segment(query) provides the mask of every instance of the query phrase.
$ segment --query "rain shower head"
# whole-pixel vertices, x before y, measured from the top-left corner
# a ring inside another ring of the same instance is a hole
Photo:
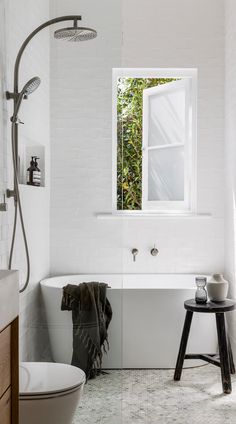
[[[24,93],[24,96],[27,96],[31,94],[37,89],[41,82],[40,78],[38,77],[34,77],[28,81],[25,85],[22,90],[22,93]]]
[[[93,29],[84,27],[78,27],[77,24],[77,20],[74,21],[74,26],[72,27],[63,28],[55,31],[53,36],[57,39],[77,42],[78,41],[85,41],[93,39],[97,37],[97,31]]]

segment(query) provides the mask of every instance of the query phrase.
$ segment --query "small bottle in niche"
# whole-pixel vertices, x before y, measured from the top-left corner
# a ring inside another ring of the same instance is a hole
[[[37,160],[40,159],[36,156],[32,156],[31,159],[30,166],[27,170],[27,185],[38,186],[42,185],[41,184],[41,172],[38,166],[38,164]]]
[[[207,301],[207,294],[206,287],[207,281],[206,277],[196,277],[195,281],[197,286],[197,289],[195,295],[195,300],[197,304],[205,304]]]

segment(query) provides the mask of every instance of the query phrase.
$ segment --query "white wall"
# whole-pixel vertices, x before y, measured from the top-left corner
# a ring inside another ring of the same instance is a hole
[[[38,292],[38,282],[49,273],[49,172],[46,177],[47,188],[41,189],[24,186],[20,188],[22,196],[22,205],[25,217],[26,230],[29,244],[31,263],[31,276],[29,288],[20,297],[20,342],[21,359],[34,359],[38,357],[39,351],[36,337],[44,332],[44,324],[39,315]],[[1,89],[2,107],[1,125],[3,124],[3,139],[1,136],[1,151],[3,155],[1,160],[0,195],[7,188],[13,188],[13,181],[11,155],[10,126],[10,117],[12,113],[12,103],[5,100],[4,90],[13,90],[13,71],[16,55],[23,41],[31,31],[49,17],[49,7],[48,0],[33,2],[29,0],[6,0],[1,2],[0,28],[3,33],[3,39],[1,36],[1,54],[4,77]],[[25,124],[19,127],[19,142],[20,152],[24,151],[25,146],[41,144],[45,146],[46,152],[46,168],[49,169],[49,47],[49,31],[45,31],[34,39],[25,52],[20,69],[20,88],[31,78],[37,75],[41,77],[42,83],[38,90],[23,103],[19,116]],[[8,202],[8,213],[1,213],[0,230],[0,262],[1,268],[7,268],[8,263],[9,249],[13,220],[13,201],[11,198]],[[13,263],[13,268],[22,270],[19,278],[23,283],[25,276],[25,256],[23,248],[21,231],[17,230],[16,251]]]
[[[121,0],[103,0],[96,2],[89,0],[75,1],[51,0],[51,17],[69,14],[83,14],[82,25],[96,28],[99,34],[97,39],[82,43],[71,43],[51,39],[51,168],[52,172],[51,187],[51,274],[61,274],[83,272],[91,273],[96,271],[119,272],[122,265],[122,238],[121,223],[116,221],[104,222],[98,221],[94,215],[96,212],[109,210],[111,202],[111,67],[121,65]]]
[[[98,29],[98,39],[76,46],[52,41],[51,77],[52,181],[51,224],[51,274],[77,272],[118,272],[122,270],[129,272],[218,272],[224,269],[224,222],[223,189],[224,117],[224,0],[179,0],[178,5],[172,0],[123,0],[94,2],[90,0],[80,2],[78,7],[76,1],[51,0],[51,15],[78,12],[84,16],[84,23]],[[212,214],[212,218],[176,219],[149,219],[97,220],[94,214],[98,212],[109,212],[111,205],[111,70],[115,66],[134,67],[197,67],[199,72],[198,107],[198,211]],[[140,250],[136,263],[132,261],[130,250],[134,246]],[[160,252],[157,258],[151,257],[149,251],[155,242]]]
[[[234,0],[226,0],[225,26],[226,24],[225,55],[226,70],[225,75],[225,122],[226,126],[225,137],[225,164],[226,176],[225,199],[225,233],[226,237],[225,246],[225,272],[227,277],[231,283],[231,296],[236,296],[235,276],[236,268],[236,122],[235,118],[236,114],[236,83],[235,79],[236,69],[236,28],[235,24],[236,14],[236,4]],[[236,354],[236,339],[235,328],[236,318],[234,313],[230,322],[231,335],[234,346],[234,350]]]
[[[234,213],[235,173],[234,168],[235,118],[235,42],[236,37],[234,21],[236,14],[235,0],[178,0],[178,7],[170,0],[102,0],[98,3],[91,0],[69,0],[44,0],[33,2],[29,0],[6,0],[0,2],[0,70],[4,77],[0,84],[1,98],[6,89],[12,88],[14,59],[21,43],[30,31],[48,18],[50,5],[50,16],[74,13],[83,13],[83,23],[97,29],[99,34],[97,39],[87,43],[71,44],[51,40],[51,127],[52,133],[51,274],[82,272],[212,272],[224,270],[224,256],[223,159],[224,146],[224,8],[226,4],[226,182],[226,231],[225,270],[231,281],[235,282],[235,245],[234,234],[235,220]],[[97,212],[109,212],[111,202],[111,69],[118,66],[131,67],[197,67],[199,71],[198,122],[198,212],[212,213],[212,217],[205,219],[169,219],[99,220],[93,215]],[[38,281],[49,273],[49,187],[50,183],[49,144],[49,53],[48,31],[44,30],[29,46],[24,56],[21,71],[21,84],[34,75],[39,75],[43,82],[40,87],[24,105],[20,115],[25,124],[20,129],[22,146],[32,141],[46,145],[46,188],[39,191],[22,187],[23,200],[32,261],[32,272],[30,288],[21,298],[21,355],[23,359],[37,359],[36,334],[44,334],[44,321],[39,319],[38,292]],[[0,196],[7,187],[12,187],[12,168],[10,159],[9,119],[12,105],[4,100],[0,110],[1,129],[0,150]],[[6,268],[8,257],[13,215],[12,201],[8,200],[9,213],[0,213],[0,268]],[[14,263],[16,268],[25,267],[18,234],[18,248]],[[149,249],[155,241],[161,253],[156,259],[151,257]],[[138,247],[140,251],[137,262],[133,264],[130,252],[130,247]]]
[[[23,359],[37,359],[36,333],[44,335],[44,321],[39,318],[38,281],[49,273],[49,202],[50,168],[52,169],[51,234],[51,274],[82,272],[217,272],[224,269],[231,282],[231,293],[235,292],[235,146],[235,105],[236,33],[235,26],[236,6],[234,0],[178,0],[178,7],[170,0],[103,0],[99,3],[91,0],[83,0],[79,3],[75,0],[43,0],[35,2],[28,0],[6,0],[0,2],[0,68],[3,78],[0,85],[1,97],[6,89],[12,88],[14,59],[20,44],[29,32],[49,16],[49,2],[51,16],[74,13],[83,13],[83,23],[97,29],[99,34],[97,39],[87,43],[71,44],[55,41],[51,36],[51,107],[52,153],[51,168],[49,162],[49,50],[48,33],[45,29],[29,46],[23,59],[21,71],[21,83],[38,74],[44,82],[24,105],[20,115],[26,124],[20,128],[22,145],[33,142],[46,145],[46,188],[38,192],[22,187],[23,200],[32,261],[32,272],[30,288],[21,298],[21,355]],[[198,119],[198,212],[212,213],[212,217],[204,219],[171,219],[98,220],[94,213],[109,211],[111,202],[111,69],[118,66],[131,67],[198,67],[199,73]],[[10,159],[9,119],[12,105],[4,100],[0,110],[1,129],[0,140],[0,196],[7,187],[12,187],[12,168]],[[0,213],[0,268],[6,268],[8,257],[13,215],[12,201],[9,199],[9,213]],[[226,63],[225,96],[226,106],[226,189],[223,197],[224,181],[224,63]],[[25,267],[19,239],[14,268]],[[157,258],[152,258],[148,250],[155,242],[161,253]],[[130,251],[131,247],[138,247],[140,251],[136,264],[132,262]],[[224,198],[226,206],[226,240],[224,257]],[[226,27],[226,48],[224,57],[224,23]],[[223,20],[226,6],[226,21]]]
[[[122,66],[127,67],[194,67],[198,68],[199,77],[198,82],[198,131],[197,202],[198,212],[212,213],[212,219],[155,219],[147,221],[127,221],[124,229],[126,253],[125,258],[125,266],[128,271],[151,272],[212,272],[223,269],[223,254],[224,250],[223,230],[223,177],[224,115],[224,105],[223,101],[224,91],[224,2],[220,0],[181,0],[174,4],[172,0],[149,0],[145,2],[141,0],[128,0],[123,2],[123,33]],[[142,248],[142,255],[134,265],[130,259],[128,248],[133,245]],[[149,253],[150,248],[155,242],[161,253],[157,258],[152,258]]]
[[[6,133],[6,129],[7,111],[6,102],[1,102],[0,105],[0,202],[3,202],[3,193],[5,192],[7,181],[7,152]],[[4,92],[6,89],[6,41],[5,32],[6,28],[5,15],[5,6],[4,2],[0,2],[0,19],[1,23],[0,28],[0,72],[1,76],[0,81],[0,96],[2,100],[4,97]],[[0,268],[4,268],[7,256],[7,246],[8,230],[7,217],[6,213],[0,213]]]

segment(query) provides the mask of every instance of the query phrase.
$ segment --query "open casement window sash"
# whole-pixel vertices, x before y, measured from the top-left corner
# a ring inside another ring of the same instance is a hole
[[[190,191],[191,187],[191,180],[192,124],[191,82],[189,78],[183,79],[143,90],[143,129],[142,176],[142,211],[171,211],[176,212],[189,211],[191,207]]]

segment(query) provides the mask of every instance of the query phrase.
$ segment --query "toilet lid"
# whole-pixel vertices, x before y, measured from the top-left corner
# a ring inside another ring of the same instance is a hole
[[[82,385],[85,381],[85,373],[80,369],[68,364],[36,362],[24,362],[20,364],[20,370],[19,374],[20,380],[19,384],[20,388],[20,396],[50,395],[56,393],[67,392]]]

